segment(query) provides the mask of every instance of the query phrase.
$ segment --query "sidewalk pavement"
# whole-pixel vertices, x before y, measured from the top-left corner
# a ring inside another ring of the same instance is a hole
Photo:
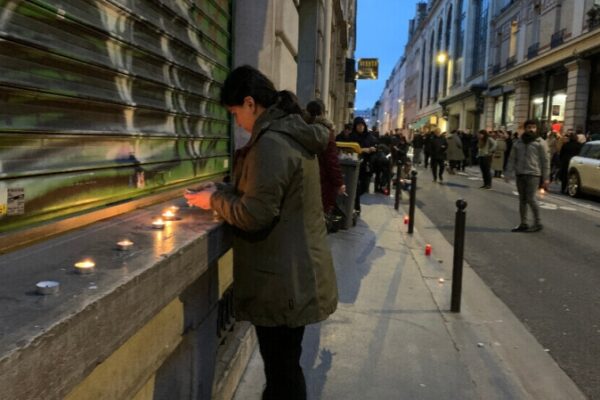
[[[363,213],[356,228],[329,235],[335,262],[339,289],[339,308],[327,321],[307,327],[303,344],[302,363],[306,377],[309,399],[356,400],[378,399],[436,400],[501,399],[577,400],[586,398],[545,350],[465,262],[461,313],[450,313],[450,304],[453,248],[419,209],[415,218],[415,234],[409,236],[402,219],[408,209],[406,195],[402,201],[403,210],[396,212],[393,208],[393,199],[378,195],[364,195]],[[256,348],[237,390],[234,400],[259,400],[265,383],[261,356]],[[431,256],[423,255],[426,242],[434,248]]]

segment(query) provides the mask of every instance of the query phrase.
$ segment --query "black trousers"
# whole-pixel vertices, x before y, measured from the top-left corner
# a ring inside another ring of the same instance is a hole
[[[285,326],[273,327],[267,327],[255,326],[258,339],[260,352],[264,362],[264,367],[267,384],[261,400],[283,400],[305,400],[307,395],[304,375],[300,363],[300,358],[302,350],[302,343],[305,327],[291,328]]]
[[[433,178],[436,182],[439,178],[440,181],[443,180],[443,175],[445,167],[445,160],[441,159],[435,159],[433,158],[429,161],[431,161],[431,167]]]
[[[491,165],[492,157],[490,156],[482,156],[484,157],[479,157],[479,163],[485,187],[486,186],[490,186],[491,188],[492,182],[491,169]]]

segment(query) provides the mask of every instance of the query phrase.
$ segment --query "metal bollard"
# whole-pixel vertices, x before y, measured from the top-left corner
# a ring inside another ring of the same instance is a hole
[[[401,177],[402,161],[399,159],[397,162],[396,179],[395,200],[394,207],[396,211],[399,209],[399,205],[401,197]]]
[[[413,233],[414,227],[415,205],[416,201],[417,177],[417,171],[413,170],[411,173],[411,186],[410,190],[409,209],[409,220],[408,233],[411,234]]]
[[[467,203],[463,198],[456,201],[457,210],[456,212],[454,246],[453,272],[452,279],[451,310],[453,312],[460,312],[462,285],[463,261],[464,250],[465,230],[466,215],[465,210]]]

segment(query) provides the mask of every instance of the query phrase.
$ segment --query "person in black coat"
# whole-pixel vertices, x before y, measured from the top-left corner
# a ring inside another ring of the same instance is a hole
[[[577,135],[570,129],[567,135],[568,141],[561,148],[559,155],[560,168],[559,171],[559,178],[561,182],[561,193],[566,194],[567,192],[568,177],[568,173],[569,163],[571,159],[579,154],[582,146],[578,141]]]
[[[440,128],[435,128],[433,135],[430,142],[430,146],[431,152],[430,151],[431,161],[431,168],[433,176],[433,181],[436,182],[443,183],[443,175],[445,167],[446,154],[448,146],[446,139],[441,134]]]

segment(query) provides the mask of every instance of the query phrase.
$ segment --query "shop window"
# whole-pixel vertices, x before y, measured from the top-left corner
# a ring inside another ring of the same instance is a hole
[[[516,98],[515,94],[511,94],[507,96],[506,101],[505,123],[508,127],[509,124],[514,124],[515,120],[514,114],[515,108],[515,102]]]
[[[503,123],[503,110],[504,102],[502,97],[497,97],[495,101],[494,118],[494,127],[496,128],[502,125]]]

